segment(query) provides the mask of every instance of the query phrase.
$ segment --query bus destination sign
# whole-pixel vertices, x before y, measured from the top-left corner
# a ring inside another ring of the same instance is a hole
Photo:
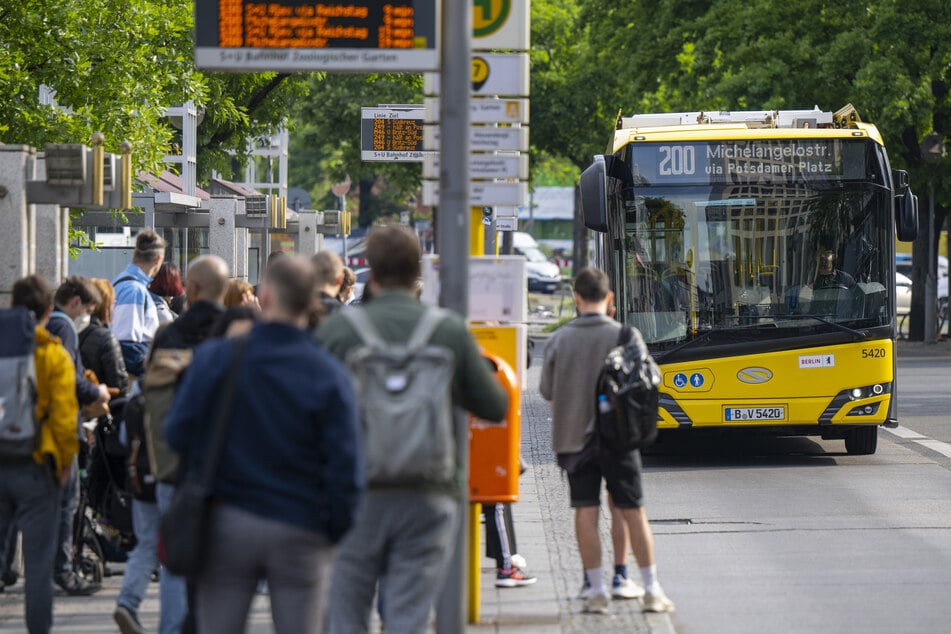
[[[437,0],[195,0],[195,62],[200,69],[220,71],[299,71],[419,72],[438,69],[436,42]]]
[[[408,108],[388,107],[368,108],[361,108],[361,158],[365,161],[398,161],[421,162],[425,153],[423,149],[423,107]]]
[[[840,139],[779,139],[764,140],[682,143],[634,143],[632,166],[635,185],[690,184],[782,183],[805,180],[848,180],[864,178],[866,142],[844,141]]]

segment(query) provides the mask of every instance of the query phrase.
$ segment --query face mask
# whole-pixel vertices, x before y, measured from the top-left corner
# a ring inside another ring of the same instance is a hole
[[[82,314],[74,319],[74,323],[78,332],[82,331],[89,326],[92,317],[88,314]]]

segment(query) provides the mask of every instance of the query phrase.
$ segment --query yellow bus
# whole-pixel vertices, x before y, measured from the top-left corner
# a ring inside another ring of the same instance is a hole
[[[612,279],[618,319],[640,329],[663,373],[659,427],[663,436],[673,431],[734,428],[844,440],[848,454],[875,453],[879,425],[897,426],[895,388],[895,239],[912,241],[917,233],[917,198],[909,191],[907,173],[891,169],[880,133],[849,105],[834,113],[818,110],[641,114],[619,118],[611,145],[581,175],[581,198],[585,225],[596,232],[595,259]]]

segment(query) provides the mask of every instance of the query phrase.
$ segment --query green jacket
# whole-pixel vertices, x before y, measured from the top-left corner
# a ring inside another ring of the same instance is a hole
[[[453,405],[488,421],[502,421],[507,414],[508,398],[468,330],[464,321],[453,312],[436,329],[431,339],[432,344],[448,348],[453,352],[456,364],[453,380]],[[364,310],[384,341],[406,342],[425,309],[410,291],[390,290],[373,297],[372,301],[359,307],[345,310]],[[338,313],[327,316],[315,332],[316,339],[329,351],[345,362],[349,352],[362,344],[362,340],[345,317]],[[456,488],[444,492],[459,496],[465,489],[467,475],[460,472]]]

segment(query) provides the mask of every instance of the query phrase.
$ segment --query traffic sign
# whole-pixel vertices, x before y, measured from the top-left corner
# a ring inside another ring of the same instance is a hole
[[[529,96],[529,78],[530,74],[528,53],[497,54],[481,53],[472,56],[472,83],[471,94],[478,96],[498,95],[511,96]],[[424,73],[424,95],[438,95],[440,91],[440,75],[436,73]]]
[[[495,219],[495,229],[498,231],[517,231],[517,226],[518,222],[516,217],[501,217],[497,216]]]
[[[528,179],[528,154],[511,154],[507,155],[489,154],[470,154],[469,160],[470,170],[470,179],[494,179],[498,178],[511,179]],[[423,178],[439,178],[439,172],[440,162],[438,153],[423,158]]]
[[[469,141],[471,151],[493,151],[504,150],[525,152],[529,150],[529,127],[499,127],[488,125],[478,125],[470,127]],[[424,125],[423,134],[423,151],[438,151],[440,147],[440,129],[438,125]]]
[[[502,99],[475,97],[469,99],[470,109],[470,123],[514,123],[529,124],[529,100],[524,98],[508,99]],[[439,121],[439,98],[424,98],[425,111],[424,115],[426,123],[435,123]]]
[[[302,71],[417,72],[439,70],[439,57],[437,46],[437,0],[323,0],[318,3],[306,3],[300,0],[219,0],[195,2],[195,65],[204,70],[252,72],[257,71]]]
[[[512,50],[529,50],[530,3],[528,0],[473,0],[473,31],[472,46],[473,50],[507,49]]]
[[[509,182],[473,181],[470,184],[470,205],[477,206],[493,206],[497,205],[516,206],[528,204],[528,181]],[[439,181],[433,180],[423,180],[422,196],[424,205],[433,206],[439,204]]]

